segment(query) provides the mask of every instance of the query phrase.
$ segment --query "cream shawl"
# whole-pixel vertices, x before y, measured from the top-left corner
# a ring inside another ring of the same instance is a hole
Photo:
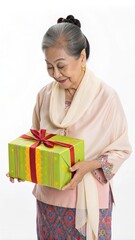
[[[92,72],[87,69],[85,74],[76,92],[70,107],[66,115],[65,114],[65,90],[61,88],[57,82],[54,82],[52,89],[50,104],[49,115],[50,113],[50,119],[53,124],[59,128],[66,128],[72,125],[79,120],[81,116],[85,114],[85,112],[92,103],[92,102],[98,93],[100,88],[100,81],[96,78]],[[89,171],[84,177],[82,182],[78,186],[78,191],[76,211],[76,228],[84,234],[84,229],[85,223],[87,226],[87,240],[97,239],[96,238],[98,234],[99,214],[98,195],[96,183],[92,174]]]
[[[97,146],[94,140],[92,144],[86,143],[86,150],[91,146],[90,152],[93,157],[92,159],[96,159],[103,154],[105,154],[109,157],[108,161],[112,163],[114,167],[113,168],[112,173],[116,173],[119,167],[132,151],[128,141],[127,130],[127,126],[124,114],[118,100],[114,98],[115,105],[113,101],[108,86],[103,94],[102,89],[103,82],[98,79],[92,72],[87,69],[85,74],[78,88],[68,111],[65,113],[65,92],[58,83],[54,82],[51,84],[49,89],[46,94],[43,89],[38,96],[38,97],[33,117],[33,125],[34,129],[45,128],[50,132],[57,133],[57,129],[71,128],[79,123],[80,119],[84,119],[86,114],[86,120],[88,111],[90,115],[89,109],[93,109],[92,106],[98,98],[99,105],[103,103],[100,100],[100,95],[104,95],[103,109],[99,113],[98,119],[99,119],[99,125],[94,125],[95,131],[91,130],[95,135],[97,142]],[[76,218],[76,227],[81,233],[86,234],[86,240],[96,240],[98,235],[99,215],[99,198],[98,193],[100,194],[97,188],[97,181],[89,171],[84,177],[82,181],[78,184],[77,191]],[[35,189],[35,196],[40,197],[38,198],[44,200],[44,192],[41,198],[41,189],[40,186]],[[102,139],[104,142],[104,138],[107,138],[102,147]],[[99,141],[97,136],[101,134]],[[103,116],[101,116],[106,114],[105,120]],[[95,153],[94,146],[97,150]],[[87,156],[86,159],[91,160]],[[47,114],[49,109],[49,115]],[[100,122],[100,116],[102,120]],[[79,135],[83,137],[83,134]],[[88,134],[86,138],[88,140]]]

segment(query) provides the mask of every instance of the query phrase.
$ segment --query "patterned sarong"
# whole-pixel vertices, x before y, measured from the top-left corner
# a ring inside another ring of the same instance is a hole
[[[38,240],[85,240],[86,238],[79,233],[77,229],[75,229],[75,209],[73,208],[66,208],[49,205],[37,200],[37,234]],[[100,209],[99,212],[99,218],[100,216],[99,223],[99,227],[98,240],[111,240],[111,228],[112,208],[112,198],[110,193],[109,202],[109,208],[107,209]]]

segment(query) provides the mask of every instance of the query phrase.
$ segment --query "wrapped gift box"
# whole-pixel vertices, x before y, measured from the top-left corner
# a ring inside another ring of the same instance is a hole
[[[17,178],[28,181],[33,182],[47,186],[55,188],[60,189],[69,182],[72,177],[72,173],[69,170],[70,166],[74,165],[76,162],[84,160],[84,140],[77,139],[66,136],[58,135],[51,135],[44,130],[41,130],[42,134],[34,130],[36,132],[35,136],[30,132],[14,140],[8,144],[9,156],[9,171],[10,177]],[[60,146],[63,144],[65,146]]]

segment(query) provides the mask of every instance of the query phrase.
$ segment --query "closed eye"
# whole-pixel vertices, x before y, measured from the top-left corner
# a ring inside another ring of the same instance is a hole
[[[62,69],[64,68],[64,66],[60,66],[57,68]]]
[[[48,70],[53,69],[53,67],[47,67]]]

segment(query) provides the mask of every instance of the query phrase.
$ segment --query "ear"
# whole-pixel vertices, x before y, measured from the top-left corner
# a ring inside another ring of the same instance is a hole
[[[81,52],[80,56],[81,62],[83,65],[86,65],[86,52],[84,48]]]

